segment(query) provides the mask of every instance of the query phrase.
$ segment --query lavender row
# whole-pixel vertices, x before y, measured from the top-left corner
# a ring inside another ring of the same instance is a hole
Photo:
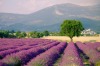
[[[31,45],[33,44],[29,45],[25,45],[14,49],[10,49],[6,50],[0,52],[0,59],[4,58],[5,56],[9,54],[18,52],[23,50],[27,50],[33,47],[34,48],[35,46],[35,48],[39,46],[43,46],[48,44],[44,43],[42,44],[41,44],[33,45],[35,44]],[[50,43],[49,41],[48,43]]]
[[[64,50],[64,48],[65,48],[67,44],[65,42],[61,42],[59,45],[55,46],[43,53],[39,55],[35,58],[34,58],[26,65],[24,66],[52,66],[52,65],[54,62],[60,55]]]
[[[64,52],[64,54],[62,58],[62,60],[60,64],[60,66],[84,66],[82,61],[80,57],[78,51],[77,53],[77,48],[75,46],[73,42],[70,42],[66,48]]]
[[[95,50],[92,48],[80,42],[76,42],[76,43],[80,50],[84,51],[82,52],[84,53],[89,57],[89,61],[92,63],[96,63],[96,62],[100,61],[100,53]]]
[[[14,49],[18,47],[12,46],[3,46],[5,47],[0,46],[0,52],[6,50],[10,49]]]
[[[16,46],[19,45],[27,45],[36,43],[37,44],[46,43],[50,42],[54,42],[54,40],[41,39],[0,39],[0,46],[3,45],[3,46],[10,45]]]
[[[19,64],[19,66],[24,64],[28,62],[30,59],[43,52],[56,45],[60,43],[58,42],[54,42],[56,43],[49,44],[42,47],[42,46],[30,49],[29,50],[21,51],[20,52],[11,54],[5,57],[2,61],[3,62],[9,66],[10,65],[14,66],[18,66]]]
[[[8,50],[8,49],[14,49],[18,47],[25,46],[25,45],[28,45],[28,46],[37,46],[38,45],[38,46],[44,45],[44,44],[49,44],[56,41],[51,41],[51,40],[43,40],[43,39],[31,39],[31,40],[30,39],[27,39],[27,40],[26,39],[0,39],[1,42],[0,42],[0,51]],[[21,40],[22,40],[22,41]],[[28,41],[27,41],[28,40]]]
[[[0,52],[0,59],[4,58],[5,56],[10,54],[13,53],[19,52],[23,50],[27,50],[33,47],[29,46],[24,46],[22,47],[17,48],[13,49],[10,49],[3,51]]]
[[[8,45],[10,45],[7,47],[12,46],[17,46],[30,45],[34,45],[44,43],[44,41],[42,40],[40,41],[39,39],[37,40],[32,39],[34,40],[31,39],[30,42],[28,39],[28,41],[24,39],[25,40],[19,39],[20,40],[16,39],[12,39],[14,40],[8,39],[10,40],[5,39],[8,41],[1,41],[0,44],[0,48],[1,46],[4,47]],[[49,43],[51,41],[45,41],[45,43]],[[1,38],[1,40],[2,40],[2,39]]]
[[[84,44],[86,44],[86,45],[94,49],[95,50],[100,51],[100,42],[91,43],[89,42]]]
[[[8,66],[6,64],[1,61],[0,62],[0,66]]]
[[[35,44],[33,43],[38,44],[45,43],[56,42],[53,40],[41,39],[0,39],[0,46],[4,46],[8,45],[13,46],[19,46],[24,45]]]

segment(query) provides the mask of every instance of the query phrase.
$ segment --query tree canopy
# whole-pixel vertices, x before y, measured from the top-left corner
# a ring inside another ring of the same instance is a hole
[[[48,32],[47,30],[43,32],[44,36],[48,36],[49,34],[49,30]]]
[[[84,29],[83,26],[81,22],[77,20],[65,20],[61,25],[61,27],[60,34],[64,36],[69,36],[72,42],[72,38],[75,36],[77,36],[77,37],[81,35],[81,31]]]

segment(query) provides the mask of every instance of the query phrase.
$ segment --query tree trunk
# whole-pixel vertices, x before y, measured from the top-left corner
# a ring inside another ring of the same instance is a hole
[[[71,41],[72,43],[73,41],[72,37],[71,39],[70,37]]]

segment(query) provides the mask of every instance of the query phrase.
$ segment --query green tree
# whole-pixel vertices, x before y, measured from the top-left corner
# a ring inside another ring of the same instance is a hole
[[[16,33],[16,37],[19,38],[24,38],[28,35],[24,32],[18,31]]]
[[[0,38],[3,38],[4,34],[2,30],[0,30]]]
[[[48,32],[47,30],[43,32],[44,36],[48,36],[49,34],[49,30]]]
[[[78,36],[77,37],[81,35],[81,31],[84,29],[82,23],[80,21],[76,20],[65,20],[61,25],[61,27],[60,34],[64,36],[69,36],[72,42],[74,40],[72,39],[74,36]]]
[[[4,30],[0,30],[0,38],[8,38],[9,36],[9,31]]]
[[[44,36],[43,33],[40,32],[39,35],[39,37],[43,37]]]
[[[22,38],[25,38],[27,36],[26,32],[22,32],[21,35]]]
[[[21,38],[21,31],[17,31],[16,33],[16,37],[19,38]]]
[[[31,33],[30,31],[30,37],[35,38],[40,38],[40,34],[39,36],[40,33],[36,31],[32,31]]]

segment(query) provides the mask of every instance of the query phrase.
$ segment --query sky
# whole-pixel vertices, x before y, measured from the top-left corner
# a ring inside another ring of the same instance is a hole
[[[35,12],[44,8],[58,4],[69,3],[76,4],[82,6],[88,6],[93,5],[100,4],[100,0],[0,0],[0,13],[10,13],[23,14],[29,14]]]

